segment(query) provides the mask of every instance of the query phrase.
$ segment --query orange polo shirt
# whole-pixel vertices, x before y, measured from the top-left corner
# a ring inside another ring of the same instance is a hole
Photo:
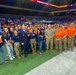
[[[62,35],[62,31],[57,31],[54,33],[54,37],[57,39],[61,38],[62,37],[61,33]]]
[[[72,37],[73,36],[75,35],[76,29],[74,27],[70,27],[66,30],[68,30],[68,36]]]
[[[67,29],[63,29],[65,30],[62,30],[62,35],[61,33],[62,37],[66,37],[64,36],[68,35],[68,33]]]

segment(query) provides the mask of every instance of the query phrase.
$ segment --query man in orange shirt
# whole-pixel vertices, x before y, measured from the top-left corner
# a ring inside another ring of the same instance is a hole
[[[67,37],[68,33],[67,28],[66,30],[64,26],[63,25],[62,35],[61,33],[62,37],[62,41],[63,47],[66,51],[67,49]]]
[[[55,47],[57,51],[59,47],[60,51],[62,51],[62,43],[61,38],[62,40],[62,34],[61,36],[62,32],[63,31],[61,31],[58,29],[57,29],[54,34],[55,42]]]
[[[74,23],[71,23],[67,30],[68,30],[68,49],[70,49],[70,47],[72,52],[73,50],[74,40],[75,34],[75,30]]]

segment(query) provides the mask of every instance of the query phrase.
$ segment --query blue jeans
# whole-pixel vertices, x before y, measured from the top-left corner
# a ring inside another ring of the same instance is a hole
[[[0,48],[0,52],[2,57],[2,63],[5,59],[6,61],[6,57],[4,53],[4,45]],[[1,62],[0,61],[0,63],[1,63]]]
[[[14,56],[14,54],[13,45],[9,46],[6,44],[5,43],[8,54],[9,58],[13,58]]]
[[[43,50],[46,50],[46,41],[44,40],[43,39],[42,44]]]
[[[41,54],[42,52],[42,41],[38,41],[38,44],[39,48]]]

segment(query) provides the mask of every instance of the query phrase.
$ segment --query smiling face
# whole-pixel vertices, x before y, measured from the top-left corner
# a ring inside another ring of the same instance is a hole
[[[51,25],[49,23],[48,28],[49,29],[51,29]]]
[[[17,30],[18,32],[19,27],[17,26],[15,26],[15,30]]]
[[[74,23],[72,23],[71,22],[70,27],[74,27]]]
[[[10,32],[8,30],[8,28],[4,28],[5,33],[6,33]]]
[[[38,30],[38,34],[40,34],[40,30]]]
[[[27,27],[24,25],[22,25],[22,29],[25,30],[26,30]]]
[[[17,35],[18,34],[16,30],[14,31],[14,35]]]
[[[15,30],[12,28],[10,28],[10,31],[13,32]]]

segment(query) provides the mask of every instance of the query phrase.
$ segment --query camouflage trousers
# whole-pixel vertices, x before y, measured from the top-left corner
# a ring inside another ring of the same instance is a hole
[[[62,40],[60,38],[59,40],[55,39],[55,49],[58,50],[58,49],[62,50]]]
[[[17,56],[21,55],[20,54],[20,43],[19,42],[15,42],[14,45],[14,49]]]
[[[76,35],[74,41],[74,45],[76,48]]]
[[[31,42],[31,48],[33,52],[34,55],[36,52],[36,39],[32,39],[30,40]]]
[[[67,37],[63,38],[62,39],[62,46],[64,50],[67,50]]]
[[[50,40],[49,39],[46,39],[46,49],[49,50],[49,47],[50,47],[51,50],[53,50],[53,38]],[[50,45],[50,46],[49,46]]]
[[[73,50],[74,42],[74,37],[69,38],[68,36],[68,49],[72,48],[70,49]]]

